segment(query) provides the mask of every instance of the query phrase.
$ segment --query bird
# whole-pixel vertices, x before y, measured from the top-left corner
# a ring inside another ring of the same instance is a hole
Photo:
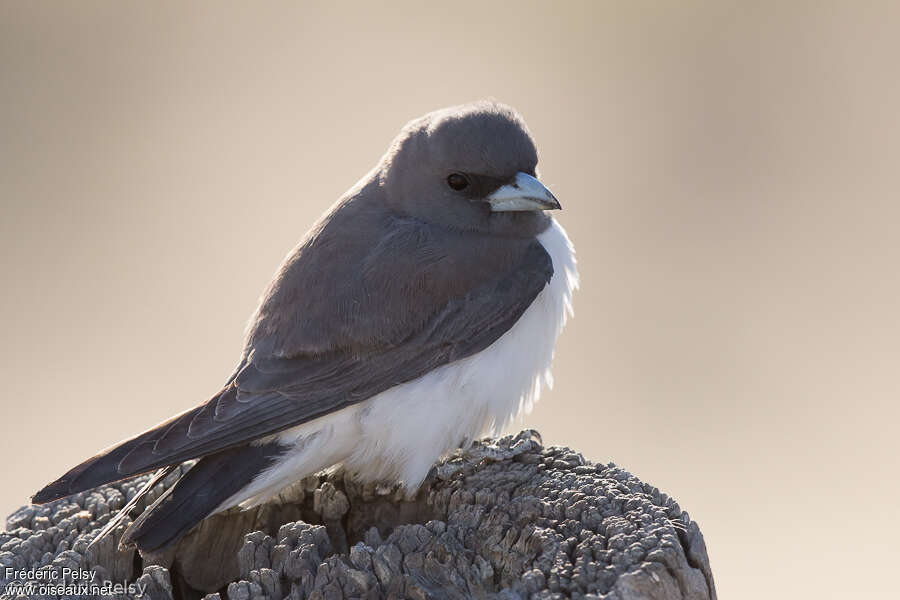
[[[237,368],[211,399],[89,458],[37,492],[31,500],[39,505],[139,474],[155,474],[102,532],[109,533],[151,487],[185,462],[196,461],[123,532],[118,546],[148,552],[166,551],[205,518],[235,506],[245,509],[267,502],[286,487],[308,475],[339,466],[360,482],[395,482],[410,494],[420,487],[438,458],[485,435],[499,433],[536,402],[544,387],[553,385],[550,371],[556,340],[572,312],[572,296],[579,283],[574,248],[565,230],[551,213],[562,205],[537,175],[537,147],[521,115],[514,108],[489,99],[437,110],[406,123],[374,168],[353,185],[312,227],[277,269],[249,322]]]

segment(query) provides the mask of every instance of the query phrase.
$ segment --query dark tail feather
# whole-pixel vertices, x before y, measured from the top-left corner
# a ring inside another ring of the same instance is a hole
[[[148,472],[172,464],[177,464],[197,456],[177,457],[157,463],[142,464],[140,469],[123,470],[119,468],[120,462],[129,454],[142,446],[153,447],[157,438],[170,427],[182,420],[190,419],[197,410],[196,408],[179,415],[141,434],[107,449],[73,468],[58,479],[44,487],[32,497],[32,503],[41,504],[132,476]]]
[[[80,464],[55,481],[49,484],[36,493],[32,498],[32,503],[41,504],[127,477],[118,471],[118,463],[133,447],[127,443],[89,459]]]
[[[143,551],[154,551],[175,543],[201,521],[207,517],[226,500],[250,483],[265,469],[274,464],[286,448],[278,443],[241,446],[203,457],[136,519],[124,534],[120,542],[120,547],[136,546]]]
[[[132,499],[115,514],[93,539],[90,544],[92,546],[98,543],[106,536],[119,526],[119,525],[130,513],[142,498],[147,495],[155,485],[161,481],[175,469],[175,466],[167,466],[155,473],[133,497]]]

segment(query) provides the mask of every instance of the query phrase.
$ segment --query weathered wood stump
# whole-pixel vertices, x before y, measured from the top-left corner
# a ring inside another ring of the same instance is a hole
[[[88,545],[100,528],[136,493],[147,476],[103,487],[43,506],[25,506],[7,519],[7,531],[0,534],[0,593],[17,577],[4,579],[7,567],[59,572],[63,566],[94,570],[97,579],[136,582],[152,600],[202,599],[255,600],[358,598],[489,598],[500,599],[603,598],[609,600],[664,599],[716,599],[715,589],[703,538],[696,523],[670,498],[617,466],[588,464],[581,455],[563,447],[542,448],[537,432],[525,431],[517,435],[482,442],[439,463],[414,498],[404,497],[396,486],[359,485],[338,472],[310,477],[292,486],[273,502],[247,511],[229,511],[207,519],[166,555],[144,556],[115,550],[125,525],[90,549]],[[176,479],[178,472],[159,484],[135,512],[134,516]]]

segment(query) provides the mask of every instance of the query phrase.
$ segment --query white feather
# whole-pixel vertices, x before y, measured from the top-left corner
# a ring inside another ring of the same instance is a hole
[[[264,502],[298,479],[341,463],[363,481],[401,481],[408,490],[416,490],[440,456],[487,433],[498,434],[537,401],[544,385],[553,386],[550,370],[555,342],[568,317],[573,315],[572,295],[578,284],[574,249],[563,228],[554,219],[551,226],[537,237],[552,259],[554,276],[511,329],[486,349],[472,356],[440,367],[413,381],[396,386],[368,400],[267,438],[293,447],[281,459],[242,490],[220,505],[219,511],[237,504],[248,507]]]

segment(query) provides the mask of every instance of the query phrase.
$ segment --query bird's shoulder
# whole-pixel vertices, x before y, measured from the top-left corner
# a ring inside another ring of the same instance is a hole
[[[509,239],[472,232],[452,231],[392,212],[347,204],[339,207],[288,256],[265,293],[251,323],[247,349],[259,353],[286,356],[396,344],[414,334],[451,302],[460,302],[475,291],[498,280],[511,270],[522,269],[540,279],[553,270],[549,257],[536,239]]]

